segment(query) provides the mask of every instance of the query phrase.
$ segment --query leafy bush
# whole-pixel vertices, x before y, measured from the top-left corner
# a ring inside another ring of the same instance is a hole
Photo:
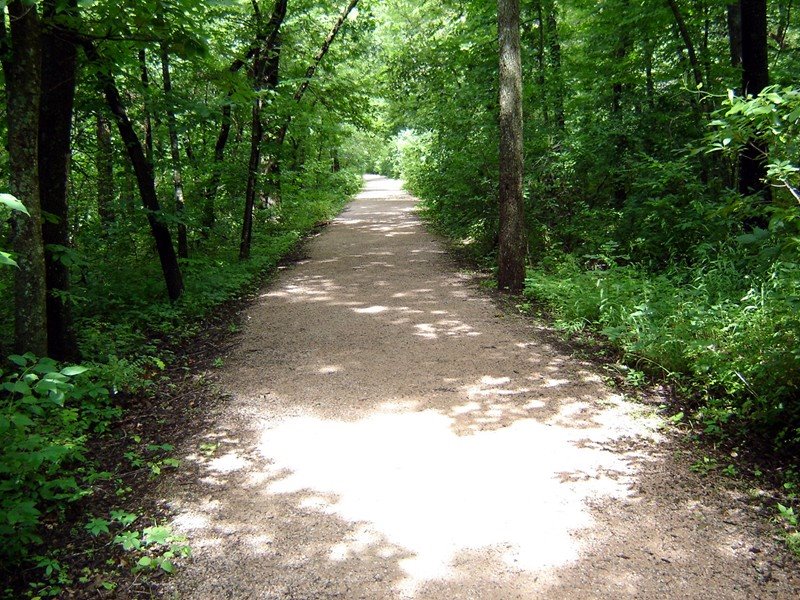
[[[87,492],[76,473],[76,468],[85,461],[86,442],[90,434],[102,432],[119,413],[110,403],[108,390],[85,375],[87,367],[71,366],[59,369],[55,362],[47,358],[38,359],[31,354],[9,356],[13,368],[7,372],[0,371],[2,386],[0,393],[0,434],[4,442],[0,450],[0,563],[10,566],[29,553],[30,547],[41,542],[38,530],[42,516],[49,512],[63,510],[64,503],[76,500]]]
[[[551,258],[542,268],[529,272],[525,292],[528,297],[547,303],[562,328],[574,331],[588,327],[605,335],[628,355],[629,360],[674,377],[703,398],[707,404],[703,414],[717,420],[748,420],[750,427],[774,434],[779,442],[800,443],[800,406],[795,400],[800,384],[800,266],[793,263],[775,263],[764,276],[754,276],[741,271],[735,262],[722,256],[715,261],[693,268],[677,268],[655,275],[635,266],[610,263],[597,270],[584,270],[573,256]]]

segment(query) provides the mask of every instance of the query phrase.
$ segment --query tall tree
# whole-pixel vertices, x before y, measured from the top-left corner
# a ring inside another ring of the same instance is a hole
[[[350,0],[329,32],[308,68],[293,96],[294,104],[299,106],[316,72],[351,12],[354,10],[359,0]],[[260,155],[256,160],[256,165],[262,165],[261,170],[274,176],[279,171],[280,149],[284,141],[293,117],[291,112],[285,119],[282,125],[275,130],[270,136],[270,145],[272,149],[272,154],[267,161],[262,161]],[[245,259],[249,257],[252,238],[252,227],[253,211],[255,203],[255,187],[254,185],[251,199],[248,186],[248,191],[243,222],[240,249],[240,258]],[[267,75],[268,62],[264,62],[263,78]],[[273,44],[280,44],[277,38],[272,40]],[[251,166],[254,158],[251,151]],[[259,133],[263,139],[263,130]],[[273,47],[273,55],[277,48]],[[263,128],[263,123],[259,124]]]
[[[498,0],[499,75],[500,143],[499,206],[500,210],[498,270],[498,288],[515,294],[521,291],[524,283],[526,247],[523,198],[523,125],[522,102],[522,71],[520,41],[520,19],[519,0]]]
[[[173,96],[170,63],[169,45],[163,40],[160,47],[162,70],[162,78],[166,103],[166,108],[171,160],[172,164],[174,197],[176,213],[178,220],[178,255],[182,258],[188,258],[188,242],[187,229],[185,221],[185,204],[180,152],[180,148]]]
[[[767,21],[767,0],[740,0],[740,20],[742,28],[741,43],[742,71],[742,94],[756,96],[769,84]],[[764,203],[770,200],[770,191],[764,180],[766,176],[766,160],[768,149],[763,141],[749,140],[739,156],[739,192],[745,195],[757,195]],[[766,220],[760,217],[753,225],[766,226]]]
[[[177,300],[183,292],[184,287],[182,274],[177,259],[170,232],[163,220],[155,186],[152,163],[148,160],[143,146],[128,115],[111,71],[92,41],[84,39],[82,43],[85,54],[95,68],[98,81],[109,109],[114,116],[118,129],[132,166],[143,205],[147,212],[147,217],[155,242],[169,298],[173,301]]]
[[[277,0],[268,23],[264,23],[257,2],[253,2],[254,15],[257,25],[257,38],[260,44],[254,58],[251,74],[255,95],[252,111],[251,142],[241,239],[239,257],[243,260],[249,258],[252,239],[252,224],[262,153],[262,144],[264,136],[264,126],[262,118],[263,103],[262,90],[270,85],[269,69],[271,65],[277,66],[275,55],[280,51],[280,28],[286,16],[287,0]]]
[[[29,351],[41,356],[47,355],[47,299],[44,248],[42,233],[38,154],[41,65],[40,24],[37,6],[19,0],[13,0],[7,4],[10,26],[7,35],[4,14],[0,34],[6,47],[10,39],[10,51],[3,54],[3,67],[6,89],[8,128],[8,140],[11,193],[25,205],[30,216],[17,213],[12,222],[12,247],[18,267],[16,271],[14,288],[15,318],[15,347],[20,352]]]
[[[70,24],[63,21],[76,16],[77,1],[58,2],[54,0],[44,0],[43,5],[43,18],[46,25],[42,32],[41,43],[42,51],[41,88],[38,159],[41,209],[46,215],[42,225],[46,267],[48,350],[49,356],[57,360],[76,361],[79,357],[77,339],[74,331],[71,306],[66,296],[69,292],[69,270],[63,259],[63,251],[70,245],[67,197],[67,186],[70,161],[73,108],[76,85],[77,50],[73,42],[63,31]]]

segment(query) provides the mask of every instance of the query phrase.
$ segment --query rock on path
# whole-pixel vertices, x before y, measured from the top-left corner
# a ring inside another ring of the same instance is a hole
[[[169,490],[177,528],[189,537],[194,556],[171,584],[172,598],[341,599],[680,598],[795,598],[799,587],[794,563],[781,564],[778,552],[733,493],[708,491],[658,436],[656,420],[606,387],[593,368],[550,347],[539,330],[522,318],[502,313],[456,266],[414,215],[415,202],[395,181],[368,176],[365,190],[334,223],[308,245],[306,259],[283,271],[247,311],[239,343],[224,363],[221,385],[230,398],[218,411],[215,427],[189,442],[186,460],[194,466],[192,481]]]

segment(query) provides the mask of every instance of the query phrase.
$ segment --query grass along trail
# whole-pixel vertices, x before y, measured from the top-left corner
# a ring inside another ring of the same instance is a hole
[[[437,239],[427,233],[414,213],[415,202],[395,181],[370,176],[363,192],[334,223],[307,245],[307,258],[284,270],[247,311],[237,345],[224,360],[220,384],[230,399],[217,409],[214,426],[188,443],[189,476],[167,485],[176,528],[189,537],[194,557],[170,584],[177,598],[343,599],[360,598],[794,598],[800,588],[796,568],[737,493],[710,488],[675,455],[673,446],[658,433],[658,420],[604,385],[594,368],[552,348],[536,325],[498,309],[467,275],[460,273]]]

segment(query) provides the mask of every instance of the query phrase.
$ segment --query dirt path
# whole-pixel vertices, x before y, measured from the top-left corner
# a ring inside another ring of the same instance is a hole
[[[709,491],[658,435],[656,420],[608,389],[591,367],[550,348],[535,326],[500,311],[455,265],[413,214],[414,201],[394,181],[372,177],[360,198],[308,247],[308,258],[285,270],[248,311],[238,347],[224,360],[221,383],[231,400],[218,411],[216,428],[190,443],[195,451],[186,458],[194,476],[173,486],[171,504],[178,514],[174,525],[189,536],[195,556],[173,583],[173,597],[206,599],[455,598],[795,598],[800,590],[794,563],[782,564],[779,552],[735,493]]]

